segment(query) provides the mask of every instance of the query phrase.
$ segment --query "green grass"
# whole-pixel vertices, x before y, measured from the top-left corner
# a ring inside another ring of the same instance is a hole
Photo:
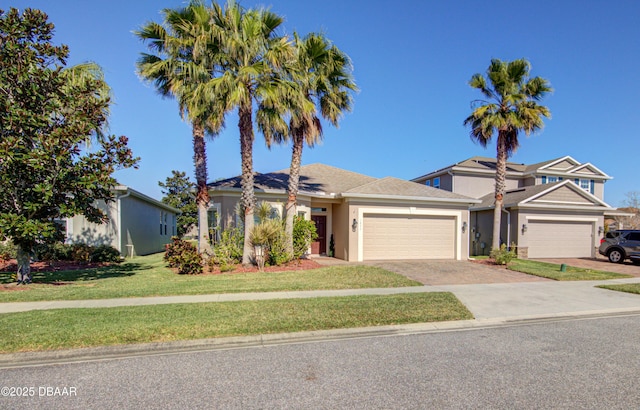
[[[628,278],[633,276],[617,273],[567,266],[565,272],[560,272],[560,265],[551,263],[520,259],[515,259],[508,265],[508,269],[542,277],[560,281],[604,280],[611,279]]]
[[[376,296],[362,296],[211,303],[160,305],[91,309],[62,309],[26,312],[0,315],[0,353],[47,350],[136,343],[160,342],[244,335],[248,335],[413,323],[471,319],[472,315],[453,294],[446,292],[435,292]]]
[[[623,292],[631,293],[640,295],[640,284],[636,283],[634,284],[630,284],[608,285],[603,285],[597,286],[597,287],[605,289]]]
[[[327,267],[304,271],[295,271],[207,275],[179,275],[167,268],[162,260],[162,253],[148,256],[134,258],[122,264],[108,267],[74,271],[45,273],[34,273],[34,284],[18,288],[22,290],[0,291],[0,302],[97,299],[114,298],[227,293],[286,291],[401,287],[422,285],[417,282],[380,268],[360,265],[354,266],[346,265]],[[13,282],[11,272],[0,273],[0,284]]]

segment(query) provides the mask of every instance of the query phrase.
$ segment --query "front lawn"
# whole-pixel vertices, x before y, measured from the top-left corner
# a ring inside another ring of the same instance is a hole
[[[597,287],[605,289],[623,292],[631,293],[640,295],[640,284],[636,283],[632,284],[628,284],[608,285],[603,285],[597,286]]]
[[[515,259],[508,264],[507,268],[511,270],[560,281],[602,280],[613,279],[628,278],[633,276],[617,273],[567,266],[565,272],[561,272],[561,265],[551,263],[535,261],[523,259]]]
[[[162,342],[243,335],[249,335],[414,323],[473,319],[472,315],[453,294],[445,292],[374,296],[327,297],[323,298],[161,305],[91,309],[63,309],[36,311],[0,315],[0,353],[47,350],[152,342]]]
[[[120,265],[84,270],[61,272],[34,273],[34,284],[16,287],[0,287],[0,302],[11,302],[57,300],[72,300],[204,294],[256,292],[318,290],[420,286],[420,283],[380,268],[360,265],[342,265],[303,271],[295,271],[252,273],[233,273],[210,275],[178,275],[166,267],[162,259],[163,253],[130,259]],[[0,277],[0,284],[9,284],[13,281],[11,272],[1,272]]]

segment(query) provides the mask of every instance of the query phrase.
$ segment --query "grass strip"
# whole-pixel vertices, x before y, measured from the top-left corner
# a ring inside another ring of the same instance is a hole
[[[0,291],[0,302],[11,302],[57,300],[72,300],[162,296],[230,293],[288,291],[321,290],[420,286],[420,283],[380,268],[361,265],[343,265],[300,271],[267,272],[257,273],[230,273],[211,275],[179,275],[167,268],[162,260],[162,253],[143,257],[138,257],[119,265],[92,269],[61,272],[34,273],[34,284],[17,288],[21,290]],[[0,273],[0,283],[12,283],[11,273]]]
[[[565,273],[560,270],[561,266],[557,264],[521,259],[515,259],[508,265],[508,269],[542,277],[560,281],[571,281],[600,280],[626,278],[633,276],[617,273],[567,266]]]
[[[371,295],[338,297],[189,304],[159,305],[92,309],[62,309],[26,312],[0,315],[0,353],[49,350],[138,343],[161,342],[232,336],[345,328],[470,319],[474,317],[455,296],[448,292],[434,292],[390,295]]]
[[[629,284],[607,285],[601,285],[597,286],[597,287],[605,289],[636,294],[640,294],[640,284],[636,283],[634,284]]]

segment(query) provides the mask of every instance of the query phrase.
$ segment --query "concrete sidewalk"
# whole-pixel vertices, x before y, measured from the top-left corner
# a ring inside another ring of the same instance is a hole
[[[579,281],[561,282],[557,281],[426,286],[390,288],[301,291],[196,295],[134,298],[29,302],[0,303],[0,314],[37,310],[76,308],[104,308],[122,306],[135,306],[165,304],[220,302],[251,300],[286,299],[348,296],[359,295],[382,295],[444,291],[451,292],[471,311],[477,320],[512,318],[526,318],[545,317],[557,315],[568,316],[585,314],[623,312],[636,310],[640,312],[640,295],[618,292],[597,288],[601,284],[640,283],[640,278],[596,281]]]

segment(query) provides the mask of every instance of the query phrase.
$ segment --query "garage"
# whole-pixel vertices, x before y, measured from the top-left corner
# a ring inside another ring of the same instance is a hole
[[[416,215],[365,214],[363,220],[363,260],[370,260],[433,259],[456,259],[456,218],[452,216]]]
[[[590,222],[578,221],[529,221],[528,228],[526,234],[528,237],[528,258],[560,258],[591,257],[593,248],[593,224]]]

